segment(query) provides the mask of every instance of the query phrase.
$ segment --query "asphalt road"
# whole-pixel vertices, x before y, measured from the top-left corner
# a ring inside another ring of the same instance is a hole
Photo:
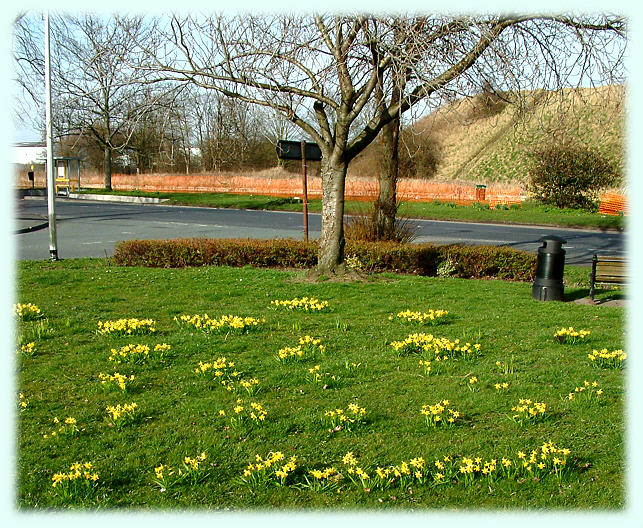
[[[187,237],[229,238],[303,238],[303,222],[301,213],[148,205],[56,199],[58,256],[63,258],[112,256],[116,242],[128,239],[165,239]],[[557,235],[566,239],[566,260],[568,264],[589,265],[594,251],[612,253],[625,251],[625,237],[623,233],[586,230],[437,221],[413,220],[418,226],[416,242],[477,244],[482,245],[505,245],[518,249],[535,252],[540,245],[539,239],[545,235]],[[39,260],[49,258],[49,237],[47,228],[13,235],[15,244],[14,253],[16,259]],[[47,219],[47,204],[43,198],[22,200],[18,212],[18,216]],[[309,214],[309,236],[316,239],[320,232],[320,214]]]

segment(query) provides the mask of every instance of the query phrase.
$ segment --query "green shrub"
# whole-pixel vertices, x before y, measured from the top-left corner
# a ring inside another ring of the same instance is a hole
[[[606,158],[599,152],[583,146],[563,142],[559,144],[552,143],[536,148],[529,154],[530,161],[529,178],[529,190],[539,202],[561,208],[572,208],[594,210],[599,191],[614,184],[618,178],[618,171],[610,160]]]
[[[207,265],[218,265],[241,266],[306,268],[314,266],[317,261],[317,246],[313,243],[308,243],[292,240],[212,239],[190,239],[156,240],[139,240],[121,241],[116,245],[114,257],[118,265],[173,268],[193,267]]]
[[[520,281],[533,281],[536,265],[536,258],[533,254],[506,247],[417,244],[402,244],[391,242],[368,242],[348,241],[344,252],[361,265],[360,269],[367,272],[392,272],[430,276],[436,276],[447,264],[452,269],[451,276],[463,278],[495,278]],[[265,240],[243,239],[201,239],[147,240],[130,240],[117,243],[114,255],[115,262],[122,266],[133,266],[177,268],[211,265],[246,266],[307,269],[316,266],[318,247],[315,242],[306,242],[289,239]]]

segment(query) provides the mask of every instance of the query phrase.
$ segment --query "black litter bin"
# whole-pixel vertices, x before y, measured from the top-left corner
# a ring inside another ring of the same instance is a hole
[[[565,260],[565,250],[561,247],[567,241],[560,237],[553,235],[541,237],[540,241],[544,243],[538,250],[536,275],[532,290],[532,297],[537,300],[546,301],[552,300],[561,302],[564,298],[564,288],[563,279]]]

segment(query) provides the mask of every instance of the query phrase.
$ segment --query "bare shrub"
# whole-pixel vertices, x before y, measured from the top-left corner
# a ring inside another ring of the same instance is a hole
[[[383,226],[377,220],[377,214],[375,209],[372,205],[370,208],[351,215],[349,219],[344,223],[344,235],[347,240],[375,242],[376,241],[389,241],[401,243],[409,243],[416,239],[418,226],[411,221],[410,219],[396,215],[395,222],[391,225],[386,224]]]

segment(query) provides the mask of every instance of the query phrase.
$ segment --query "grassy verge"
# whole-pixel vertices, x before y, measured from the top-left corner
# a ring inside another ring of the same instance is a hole
[[[622,370],[597,368],[586,356],[592,349],[623,348],[623,311],[617,308],[532,301],[530,284],[400,276],[386,273],[355,283],[307,283],[302,272],[216,267],[181,269],[115,268],[106,260],[19,263],[17,301],[38,305],[41,319],[18,322],[17,387],[18,419],[17,498],[20,509],[86,507],[249,509],[253,508],[414,509],[529,508],[618,509],[624,506],[624,379]],[[389,343],[419,331],[481,345],[479,356],[436,360],[427,354],[398,354]],[[229,314],[266,320],[247,334],[230,331],[207,334],[193,327],[179,327],[174,317],[207,313],[213,318]],[[524,468],[519,452],[539,451],[546,441],[570,450],[561,477],[551,469]],[[297,462],[281,486],[277,477],[251,484],[258,459],[278,451]],[[154,318],[156,333],[137,336],[99,335],[99,323],[123,318]],[[421,457],[426,463],[423,480],[412,478],[383,487],[375,473]],[[460,415],[453,426],[427,427],[421,408],[446,400]],[[488,477],[477,471],[471,478],[459,471],[464,457],[514,461],[507,474],[501,466]],[[448,310],[444,325],[422,326],[406,323],[394,316],[405,310]],[[307,335],[320,339],[325,351],[314,347],[298,361],[278,361],[278,352]],[[312,296],[330,304],[323,312],[289,311],[270,302]],[[547,404],[546,411],[533,423],[511,419],[520,397]],[[347,414],[350,403],[366,410],[361,422],[330,424],[327,412],[342,408]],[[559,344],[552,337],[559,328],[571,326],[592,331],[582,343]],[[218,370],[230,373],[233,389],[230,393],[213,371],[195,373],[223,356],[235,366]],[[149,345],[150,357],[130,362],[134,355],[114,361],[129,343]],[[238,404],[247,409],[256,402],[266,411],[265,420],[239,422]],[[125,392],[107,390],[100,380],[117,372],[127,377]],[[137,403],[131,421],[107,414],[107,407]],[[56,474],[68,475],[76,462],[92,464],[79,469],[80,479],[51,485]],[[342,462],[351,451],[370,478],[361,483],[353,467]],[[597,382],[593,397],[567,397],[586,382]],[[343,477],[324,481],[309,472],[332,467]],[[248,392],[241,387],[240,378],[259,380]],[[170,351],[153,352],[158,344],[170,345]],[[418,362],[433,359],[431,371]],[[570,285],[568,295],[579,295],[578,289]],[[85,471],[99,480],[82,480]]]
[[[460,206],[456,204],[435,202],[428,203],[418,202],[405,202],[400,204],[400,215],[411,218],[496,223],[508,223],[606,229],[623,229],[625,224],[624,218],[619,216],[605,216],[580,210],[549,207],[527,201],[520,207],[515,206],[505,209],[493,210],[480,206]],[[294,211],[302,211],[301,201],[291,198],[251,195],[239,195],[227,193],[173,193],[130,191],[113,191],[112,194],[136,196],[146,196],[167,199],[169,204],[208,207]],[[369,204],[364,202],[346,201],[346,210],[348,214],[362,213],[371,209]],[[309,212],[321,212],[321,200],[310,200]],[[99,190],[85,191],[91,193],[109,193]]]

